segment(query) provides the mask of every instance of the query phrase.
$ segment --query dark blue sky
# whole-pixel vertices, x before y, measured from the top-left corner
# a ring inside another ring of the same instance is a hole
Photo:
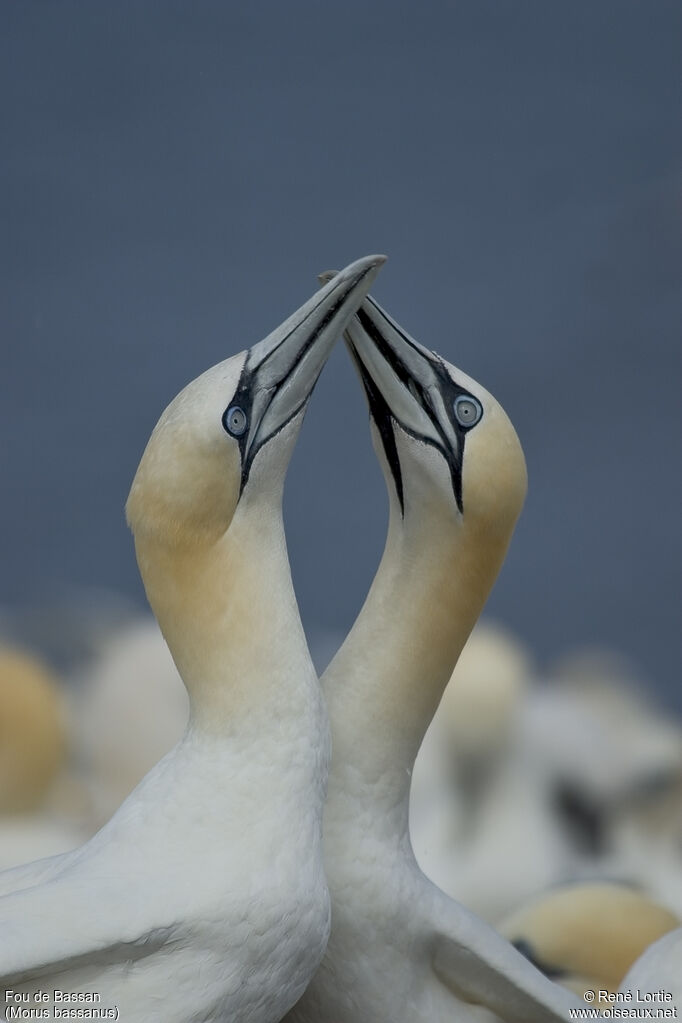
[[[378,250],[391,257],[376,286],[375,295],[411,333],[482,382],[505,405],[524,443],[530,471],[529,500],[489,609],[521,632],[544,658],[583,641],[614,644],[635,657],[646,674],[680,706],[680,324],[682,317],[682,4],[666,0],[398,2],[275,3],[23,0],[0,10],[0,100],[3,110],[1,273],[2,300],[0,602],[27,603],[69,584],[104,585],[143,598],[122,508],[140,453],[162,407],[192,376],[262,337],[313,291],[316,272]],[[370,449],[363,398],[341,347],[320,380],[290,472],[285,507],[291,558],[303,619],[310,632],[347,630],[364,597],[381,549],[387,512],[382,480]]]

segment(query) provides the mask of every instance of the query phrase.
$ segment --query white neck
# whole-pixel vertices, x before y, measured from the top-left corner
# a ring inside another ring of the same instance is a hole
[[[190,696],[190,727],[194,732],[249,752],[248,757],[266,758],[271,768],[281,760],[291,777],[292,741],[296,746],[304,782],[323,789],[325,779],[311,776],[320,773],[320,746],[324,746],[324,717],[319,686],[311,663],[292,586],[280,509],[250,502],[244,494],[227,531],[216,540],[197,540],[169,545],[152,536],[136,536],[136,552],[147,595]]]
[[[344,644],[321,679],[331,719],[333,756],[329,792],[328,816],[343,812],[343,793],[353,792],[361,799],[370,787],[373,806],[383,803],[383,821],[391,834],[408,834],[408,810],[411,773],[417,752],[461,651],[477,619],[503,559],[508,542],[485,544],[463,520],[454,528],[451,513],[430,508],[428,514],[408,516],[403,522],[394,504],[384,554],[364,606]]]

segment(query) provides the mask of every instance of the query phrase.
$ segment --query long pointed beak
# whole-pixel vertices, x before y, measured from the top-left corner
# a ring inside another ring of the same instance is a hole
[[[449,377],[439,357],[409,336],[369,295],[355,317],[346,327],[345,338],[355,360],[370,376],[389,407],[394,418],[408,431],[441,448],[445,446],[454,452],[458,451],[459,441],[449,410],[445,408],[443,383],[450,384]]]
[[[345,268],[269,335],[248,351],[237,393],[242,396],[241,404],[249,407],[251,425],[242,451],[242,468],[243,486],[257,451],[305,406],[336,339],[344,330],[362,302],[386,259],[384,255],[372,255],[356,261]]]
[[[463,438],[453,422],[452,409],[458,390],[440,357],[427,349],[411,337],[368,295],[344,332],[345,339],[363,384],[372,417],[380,434],[401,507],[404,513],[403,480],[393,427],[396,422],[409,434],[439,450],[448,464],[457,505],[462,512],[461,474]],[[320,276],[321,281],[335,280],[333,271]]]

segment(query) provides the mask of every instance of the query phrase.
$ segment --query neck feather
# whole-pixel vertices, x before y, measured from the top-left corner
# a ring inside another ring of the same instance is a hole
[[[136,536],[137,556],[147,595],[190,696],[190,724],[208,733],[257,737],[271,720],[300,720],[302,728],[309,724],[310,703],[314,703],[318,686],[309,656],[291,581],[281,513],[265,507],[244,507],[240,502],[227,532],[216,541],[166,545],[154,537]]]
[[[387,812],[395,808],[406,835],[411,772],[421,742],[463,647],[479,615],[505,555],[510,535],[494,539],[476,536],[476,528],[460,520],[456,528],[447,513],[438,522],[435,514],[404,521],[392,513],[385,551],[370,591],[352,630],[322,678],[332,726],[333,757],[329,799],[353,786],[372,787],[372,799],[383,798]]]

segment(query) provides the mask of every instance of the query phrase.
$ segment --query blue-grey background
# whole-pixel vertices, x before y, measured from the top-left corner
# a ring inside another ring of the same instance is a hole
[[[610,643],[632,656],[670,702],[680,705],[680,350],[682,239],[682,6],[678,0],[518,0],[280,2],[24,0],[0,8],[2,362],[0,380],[0,602],[18,608],[72,586],[103,586],[144,600],[122,509],[140,453],[163,406],[192,376],[265,335],[316,288],[315,273],[377,250],[390,255],[374,293],[409,331],[482,382],[506,406],[524,443],[530,471],[530,497],[489,607],[547,658],[583,641]],[[369,444],[363,399],[341,346],[320,381],[289,473],[285,510],[293,572],[304,622],[311,636],[343,634],[361,604],[381,551],[386,518],[383,484]]]

